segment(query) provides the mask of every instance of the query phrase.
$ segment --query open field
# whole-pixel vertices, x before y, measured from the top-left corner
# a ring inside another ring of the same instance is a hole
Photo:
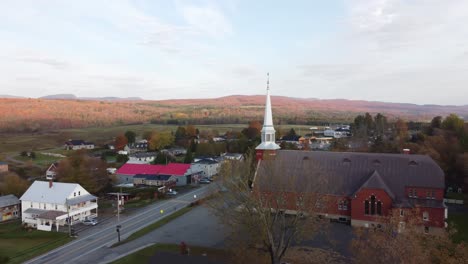
[[[128,130],[133,130],[140,138],[145,131],[157,130],[160,131],[175,131],[179,125],[166,125],[143,124],[139,125],[132,125],[92,128],[72,129],[65,129],[49,132],[30,134],[32,133],[22,134],[0,134],[0,153],[17,156],[22,151],[34,151],[37,153],[43,151],[64,154],[68,154],[61,147],[66,140],[71,139],[81,139],[93,142],[99,146],[104,144],[113,142],[116,136],[124,133]],[[199,125],[195,126],[201,131],[208,130],[215,130],[222,134],[228,131],[240,131],[247,126],[247,120],[245,124],[231,124],[209,125]],[[298,134],[306,134],[311,126],[301,125],[278,125],[274,127],[279,130],[288,130],[293,127]]]
[[[15,222],[4,223],[0,224],[0,256],[5,256],[10,258],[9,263],[21,263],[28,259],[53,249],[69,242],[73,238],[69,238],[67,234],[55,232],[49,232],[34,230],[28,231],[23,229],[19,221],[13,221]]]

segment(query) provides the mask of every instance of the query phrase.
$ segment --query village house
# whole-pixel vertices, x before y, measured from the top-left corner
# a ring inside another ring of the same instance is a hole
[[[204,177],[211,178],[218,173],[221,167],[221,163],[215,160],[215,159],[206,158],[204,159],[199,159],[191,164],[191,170],[196,171],[200,171],[202,176]]]
[[[226,153],[222,154],[222,156],[224,159],[225,160],[235,160],[239,161],[243,160],[243,154],[239,153]]]
[[[126,184],[131,183],[135,184],[134,180],[134,176],[139,175],[165,175],[174,176],[177,186],[185,185],[197,182],[201,177],[201,171],[194,171],[190,169],[191,165],[190,164],[176,163],[170,163],[166,165],[133,164],[126,163],[116,171],[116,180],[117,184]],[[142,180],[137,180],[138,185]]]
[[[138,174],[133,177],[133,182],[135,186],[155,186],[160,187],[164,186],[168,188],[175,186],[176,186],[177,182],[177,180],[176,176],[170,175],[165,175],[143,174]]]
[[[46,171],[46,179],[49,180],[54,180],[56,178],[58,166],[58,162],[55,162],[50,165]]]
[[[88,218],[98,217],[98,210],[97,197],[93,196],[80,185],[75,183],[64,183],[48,181],[35,181],[23,195],[21,198],[22,222],[39,230],[47,231],[51,231],[53,227],[58,231],[59,227],[69,224],[73,225]]]
[[[14,195],[9,194],[11,195],[0,196],[0,222],[5,221],[12,219],[19,218],[20,214],[20,205],[21,203],[19,199]]]
[[[71,139],[66,142],[65,141],[64,149],[66,150],[70,150],[89,149],[94,149],[95,147],[94,143],[90,142],[86,142],[82,140],[71,140]]]
[[[127,163],[134,164],[149,164],[154,161],[157,155],[157,152],[139,152],[132,154],[128,155],[129,161],[128,159]]]
[[[394,154],[311,151],[283,150],[275,143],[275,131],[273,126],[270,96],[268,88],[265,109],[265,118],[261,136],[261,144],[256,148],[257,170],[253,185],[254,193],[280,201],[279,208],[290,213],[296,213],[307,197],[317,197],[314,203],[308,205],[316,213],[340,221],[349,222],[354,226],[362,226],[366,227],[379,226],[381,216],[397,215],[401,216],[401,225],[404,225],[405,217],[411,213],[419,216],[422,223],[421,228],[427,233],[435,233],[446,227],[447,209],[443,200],[445,186],[444,179],[444,174],[440,167],[427,155]]]
[[[8,164],[8,163],[0,161],[0,173],[8,172],[9,171]]]

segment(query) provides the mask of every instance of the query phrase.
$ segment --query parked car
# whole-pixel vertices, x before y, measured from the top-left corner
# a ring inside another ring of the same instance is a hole
[[[82,222],[84,225],[90,225],[94,226],[99,223],[98,222],[96,219],[87,219]]]
[[[203,178],[201,179],[200,179],[199,183],[202,184],[208,184],[212,182],[207,178]]]

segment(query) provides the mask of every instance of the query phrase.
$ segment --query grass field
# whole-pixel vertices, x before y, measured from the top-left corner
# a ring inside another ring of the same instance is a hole
[[[68,238],[68,235],[64,233],[39,231],[37,230],[28,231],[22,228],[19,221],[4,223],[0,224],[0,256],[5,256],[10,258],[9,263],[22,263],[24,261],[60,246],[68,242],[73,238]]]
[[[158,252],[168,252],[176,254],[180,254],[180,250],[179,245],[171,244],[157,244],[150,246],[143,249],[120,259],[116,261],[112,262],[112,264],[120,264],[143,263],[148,263],[150,258]],[[222,250],[209,248],[199,247],[190,247],[190,255],[195,256],[200,256],[205,255],[214,261],[222,261],[218,263],[225,263],[225,261],[228,257],[227,253]],[[189,263],[188,261],[183,263]]]

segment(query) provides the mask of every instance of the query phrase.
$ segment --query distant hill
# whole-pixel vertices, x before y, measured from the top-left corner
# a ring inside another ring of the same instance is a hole
[[[125,98],[115,97],[78,97],[73,94],[58,94],[54,95],[49,95],[41,97],[39,98],[42,99],[49,99],[58,100],[56,99],[63,100],[82,100],[101,101],[127,101],[142,100],[141,98],[137,97],[129,97]]]
[[[27,98],[25,97],[20,96],[8,95],[0,95],[0,98]]]
[[[114,97],[92,98],[80,98],[70,94],[49,96],[37,99],[9,98],[0,99],[0,131],[21,132],[37,131],[50,129],[92,127],[99,127],[115,125],[142,123],[183,124],[203,124],[240,123],[245,124],[252,120],[263,120],[265,96],[261,95],[245,96],[241,95],[235,95],[211,99],[182,99],[149,101],[138,98],[120,98]],[[368,112],[372,114],[381,113],[392,119],[401,118],[411,121],[422,121],[427,122],[437,115],[446,116],[452,112],[468,120],[468,105],[462,106],[425,105],[363,101],[340,99],[325,100],[310,98],[295,98],[280,96],[272,96],[272,102],[273,112],[276,124],[309,124],[348,123],[353,121],[356,115]],[[49,99],[55,99],[52,104]]]

